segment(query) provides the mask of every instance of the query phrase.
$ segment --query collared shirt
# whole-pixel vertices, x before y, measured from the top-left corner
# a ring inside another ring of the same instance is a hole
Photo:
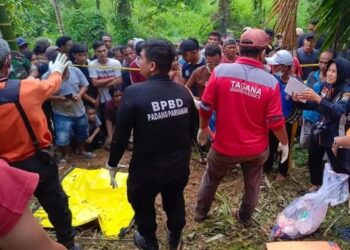
[[[203,95],[200,111],[200,115],[205,118],[209,118],[212,111],[216,111],[216,136],[213,145],[214,149],[220,153],[229,156],[251,156],[259,154],[268,148],[268,129],[276,130],[284,126],[284,120],[282,112],[280,90],[276,78],[265,71],[262,63],[253,59],[244,57],[239,57],[234,64],[221,64],[214,69]]]

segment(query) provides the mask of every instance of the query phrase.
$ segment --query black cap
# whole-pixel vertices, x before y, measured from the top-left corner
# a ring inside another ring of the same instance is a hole
[[[180,45],[179,50],[180,53],[182,54],[186,52],[195,50],[199,50],[199,48],[198,44],[197,44],[193,41],[189,39],[188,40],[184,40]]]
[[[315,33],[311,32],[307,33],[306,32],[304,39],[308,39],[306,40],[310,39],[314,39],[315,37]]]
[[[275,36],[275,31],[272,29],[267,28],[266,27],[265,32],[268,36],[273,37]]]

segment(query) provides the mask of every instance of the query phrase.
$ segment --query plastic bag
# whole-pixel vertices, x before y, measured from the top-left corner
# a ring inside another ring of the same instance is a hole
[[[272,239],[276,238],[295,239],[308,235],[316,231],[326,216],[328,205],[334,206],[344,202],[348,199],[349,193],[348,183],[347,181],[349,176],[344,174],[339,174],[331,170],[330,164],[327,163],[323,175],[323,183],[320,189],[316,192],[307,194],[292,201],[277,217],[276,222],[272,230],[271,235]]]

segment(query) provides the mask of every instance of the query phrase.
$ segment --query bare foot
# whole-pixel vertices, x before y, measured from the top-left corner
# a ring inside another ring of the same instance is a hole
[[[286,180],[286,177],[279,173],[276,177],[276,181],[278,182],[282,182]]]

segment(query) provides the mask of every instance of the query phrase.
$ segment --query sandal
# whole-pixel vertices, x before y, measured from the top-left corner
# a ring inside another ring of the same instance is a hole
[[[93,153],[91,152],[83,152],[79,154],[80,156],[86,158],[87,159],[91,159],[97,156]]]
[[[199,161],[200,164],[205,165],[207,164],[207,158],[205,156],[201,156],[198,161]]]

